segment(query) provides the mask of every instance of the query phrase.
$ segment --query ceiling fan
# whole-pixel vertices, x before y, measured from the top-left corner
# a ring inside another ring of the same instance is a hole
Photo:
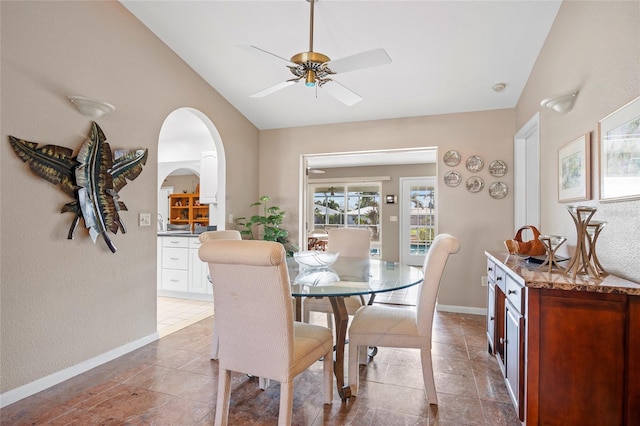
[[[251,95],[251,97],[263,97],[304,80],[306,86],[311,87],[322,88],[331,95],[346,105],[351,106],[363,100],[361,97],[343,85],[331,78],[332,75],[390,63],[391,59],[384,49],[380,48],[367,51],[335,60],[331,60],[327,55],[313,51],[314,3],[319,0],[307,0],[310,4],[310,28],[309,51],[296,54],[289,60],[255,46],[242,46],[251,51],[284,61],[294,77]]]

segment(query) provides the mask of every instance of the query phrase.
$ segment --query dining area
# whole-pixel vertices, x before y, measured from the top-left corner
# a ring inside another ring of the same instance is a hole
[[[337,228],[329,236],[326,252],[312,251],[297,252],[292,259],[287,257],[283,246],[276,242],[202,237],[199,258],[208,264],[213,287],[215,312],[213,359],[217,359],[219,371],[217,393],[215,425],[228,425],[232,394],[231,385],[232,372],[258,377],[259,388],[266,389],[271,380],[278,382],[280,389],[278,425],[290,425],[293,413],[294,378],[322,359],[322,392],[324,405],[333,404],[334,382],[341,401],[345,404],[358,393],[359,364],[365,365],[377,354],[378,346],[419,349],[425,397],[430,405],[438,405],[431,355],[431,332],[438,288],[449,255],[457,253],[461,245],[455,237],[444,233],[436,237],[422,268],[368,258],[369,230]],[[375,295],[422,284],[419,290],[415,310],[374,304]],[[327,327],[308,323],[309,310],[332,315]],[[351,349],[348,355],[348,378],[345,382],[345,348],[348,341]],[[312,307],[304,307],[309,301]]]

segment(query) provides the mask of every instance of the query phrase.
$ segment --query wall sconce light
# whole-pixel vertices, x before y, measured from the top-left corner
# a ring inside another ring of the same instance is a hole
[[[105,102],[95,100],[80,96],[68,96],[68,98],[78,109],[82,114],[86,116],[91,118],[96,119],[112,112],[116,109],[114,106]]]
[[[397,201],[397,196],[395,195],[387,195],[386,194],[385,199],[386,204],[395,204]]]
[[[557,112],[566,112],[571,111],[575,103],[578,91],[573,91],[568,93],[567,93],[542,100],[540,106],[547,108],[552,109]]]

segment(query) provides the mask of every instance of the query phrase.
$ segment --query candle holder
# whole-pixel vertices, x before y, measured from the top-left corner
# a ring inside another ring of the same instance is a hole
[[[565,273],[575,279],[578,273],[590,275],[596,278],[600,277],[593,260],[595,257],[595,244],[588,232],[590,220],[597,210],[595,207],[577,206],[566,206],[576,226],[577,236],[575,252],[568,265]],[[594,227],[593,235],[597,238],[595,234],[597,230]]]
[[[597,257],[596,252],[596,242],[601,231],[606,226],[607,222],[603,221],[590,221],[587,225],[588,253],[589,258],[593,265],[598,276],[601,276],[609,274],[604,270]]]
[[[555,254],[558,248],[565,242],[567,238],[562,236],[546,235],[542,235],[538,238],[544,245],[546,249],[547,253],[547,259],[537,268],[540,269],[546,266],[549,273],[551,273],[554,268],[558,269],[564,272],[564,268],[558,264],[556,258]]]

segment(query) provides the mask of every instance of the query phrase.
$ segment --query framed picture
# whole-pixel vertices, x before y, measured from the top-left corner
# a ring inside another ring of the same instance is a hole
[[[587,200],[591,199],[590,162],[590,138],[588,132],[560,148],[558,151],[558,201],[562,203]]]
[[[640,198],[640,96],[601,120],[598,127],[599,133],[600,176],[600,201],[613,201]]]

